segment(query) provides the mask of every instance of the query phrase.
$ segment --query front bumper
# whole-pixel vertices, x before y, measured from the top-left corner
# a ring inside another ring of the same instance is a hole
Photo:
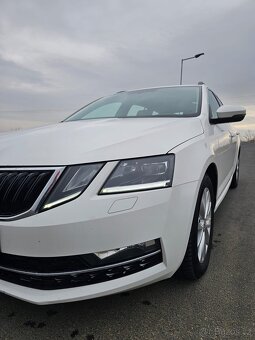
[[[87,299],[133,289],[172,276],[181,263],[184,256],[189,236],[193,215],[198,187],[198,182],[192,182],[170,188],[135,193],[101,196],[97,195],[98,190],[102,185],[106,176],[114,166],[114,162],[106,165],[97,178],[81,196],[73,201],[45,212],[16,221],[0,222],[0,249],[2,253],[30,257],[61,257],[100,252],[136,244],[151,240],[160,239],[162,251],[162,262],[125,276],[110,280],[77,287],[48,290],[37,289],[16,284],[0,279],[0,292],[31,302],[39,304],[47,304]]]

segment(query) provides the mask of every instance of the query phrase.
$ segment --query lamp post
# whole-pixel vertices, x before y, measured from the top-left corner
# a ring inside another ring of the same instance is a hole
[[[190,57],[182,59],[181,60],[181,68],[180,81],[180,85],[182,85],[183,68],[183,62],[187,60],[198,58],[203,55],[204,55],[204,53],[200,53],[193,56],[194,57]]]

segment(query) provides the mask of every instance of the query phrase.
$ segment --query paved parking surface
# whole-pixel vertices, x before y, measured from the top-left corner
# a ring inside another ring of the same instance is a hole
[[[100,339],[208,339],[212,338],[227,339],[255,339],[255,164],[255,143],[242,145],[242,161],[240,185],[236,190],[231,190],[216,213],[212,256],[209,270],[205,276],[197,282],[186,282],[173,278],[150,286],[126,293],[88,301],[52,306],[35,306],[4,295],[0,293],[0,339],[83,339],[87,340]]]

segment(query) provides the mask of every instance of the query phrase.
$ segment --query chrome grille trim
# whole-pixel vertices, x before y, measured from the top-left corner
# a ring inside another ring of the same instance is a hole
[[[26,211],[16,215],[10,216],[1,216],[0,214],[0,221],[13,221],[21,219],[26,217],[31,216],[36,214],[40,203],[49,192],[55,184],[60,176],[63,172],[65,168],[64,166],[62,167],[1,167],[0,169],[0,173],[3,172],[14,171],[18,172],[19,171],[53,171],[52,175],[49,179],[43,190],[41,192],[30,209]]]

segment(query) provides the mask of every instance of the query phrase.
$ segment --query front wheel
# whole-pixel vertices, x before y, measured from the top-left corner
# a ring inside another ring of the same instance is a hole
[[[214,216],[215,196],[213,186],[210,177],[206,174],[201,184],[196,205],[190,236],[184,259],[179,270],[182,277],[190,279],[198,279],[206,272],[209,262],[212,245],[212,240],[214,221]]]

